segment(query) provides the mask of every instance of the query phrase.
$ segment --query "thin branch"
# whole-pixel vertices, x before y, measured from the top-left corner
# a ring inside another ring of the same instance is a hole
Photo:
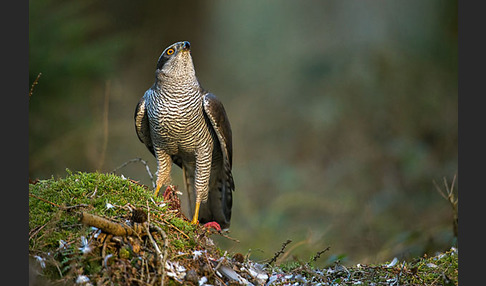
[[[154,179],[149,167],[146,161],[140,158],[135,158],[130,160],[129,160],[112,170],[111,173],[116,173],[119,169],[123,168],[129,164],[132,163],[140,162],[141,163],[145,166],[147,172],[151,180],[154,189],[156,187]]]
[[[447,183],[447,180],[444,176],[443,180],[444,180],[445,191],[440,188],[435,181],[433,179],[433,183],[436,188],[437,192],[453,206],[457,205],[457,199],[454,194],[454,187],[457,175],[455,173],[450,189]]]
[[[457,207],[458,203],[458,199],[454,192],[454,187],[456,180],[457,174],[454,175],[450,188],[447,183],[447,179],[445,177],[443,178],[445,189],[445,191],[440,188],[435,181],[433,179],[433,183],[437,191],[444,199],[448,201],[452,209],[453,215],[453,233],[456,238],[458,234],[458,209]]]
[[[222,263],[226,260],[227,251],[226,250],[220,260],[216,266],[215,268],[214,266],[214,271],[219,271],[217,270],[221,267]]]
[[[48,223],[48,222],[39,227],[34,228],[34,229],[29,232],[29,241],[41,231],[39,230],[42,230]]]
[[[33,197],[47,203],[52,205],[61,209],[63,208],[63,206],[56,204],[47,200],[37,196],[33,194],[29,193],[29,196]]]
[[[216,274],[216,270],[212,267],[213,263],[210,261],[208,256],[206,252],[206,254],[205,257],[207,265],[208,265],[211,272],[207,277],[208,279],[214,276],[221,284],[221,285],[225,285],[224,281]]]
[[[40,197],[33,194],[29,193],[29,196],[40,200],[44,202],[52,205],[58,208],[63,210],[68,211],[74,208],[85,207],[89,207],[89,205],[85,204],[81,204],[70,206],[65,206],[59,205],[57,204]]]
[[[291,240],[287,240],[287,241],[283,243],[281,249],[277,252],[276,252],[274,256],[270,261],[270,262],[266,263],[269,265],[276,261],[279,256],[284,253],[284,251],[287,245],[292,242]]]
[[[447,196],[437,184],[435,180],[433,180],[433,183],[436,188],[437,192],[445,199],[448,200],[448,197]]]
[[[74,208],[86,207],[90,207],[89,205],[85,204],[79,204],[77,205],[70,206],[64,207],[61,208],[64,210],[69,211]]]
[[[42,73],[39,73],[38,75],[31,86],[31,88],[29,92],[29,99],[32,96],[34,88],[38,83],[40,77]]]
[[[241,243],[240,242],[238,239],[234,238],[233,238],[222,232],[217,232],[219,235],[223,237],[233,241],[237,243]]]
[[[330,247],[329,245],[328,247],[323,250],[320,251],[316,253],[317,254],[313,256],[311,260],[311,262],[315,262],[318,258],[319,259],[322,254],[328,251],[329,251]]]
[[[150,227],[151,229],[155,229],[162,237],[164,245],[163,247],[162,260],[161,262],[162,266],[162,280],[161,284],[162,286],[166,275],[165,266],[168,254],[167,246],[168,244],[167,236],[165,232],[159,227],[156,225],[151,225]]]

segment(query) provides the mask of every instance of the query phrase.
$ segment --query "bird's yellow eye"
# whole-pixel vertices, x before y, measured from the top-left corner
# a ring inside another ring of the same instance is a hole
[[[176,51],[172,48],[171,48],[167,50],[166,54],[169,55],[171,55]]]

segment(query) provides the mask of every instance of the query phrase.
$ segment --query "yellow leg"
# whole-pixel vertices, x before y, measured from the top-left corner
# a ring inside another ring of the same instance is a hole
[[[159,191],[163,185],[167,185],[169,184],[171,180],[170,176],[172,163],[171,158],[169,155],[164,152],[159,152],[161,153],[157,153],[157,165],[158,163],[157,171],[156,188],[154,192],[154,197],[157,197]]]
[[[195,212],[193,218],[191,222],[193,224],[197,224],[198,222],[198,217],[200,205],[200,202],[196,202],[195,208]]]
[[[157,197],[159,191],[162,186],[162,185],[157,184],[157,186],[154,192],[154,197]]]

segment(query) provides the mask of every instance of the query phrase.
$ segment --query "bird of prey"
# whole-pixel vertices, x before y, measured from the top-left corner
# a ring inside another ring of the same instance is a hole
[[[203,89],[197,79],[190,51],[190,45],[188,41],[173,43],[163,51],[158,60],[155,73],[155,83],[145,93],[138,103],[134,115],[136,132],[140,140],[156,158],[157,164],[155,197],[163,185],[167,185],[171,183],[170,175],[172,162],[182,168],[185,187],[188,194],[192,223],[204,223],[216,221],[223,229],[229,228],[231,216],[232,200],[232,192],[235,188],[232,173],[232,133],[229,121],[222,103],[215,95]]]

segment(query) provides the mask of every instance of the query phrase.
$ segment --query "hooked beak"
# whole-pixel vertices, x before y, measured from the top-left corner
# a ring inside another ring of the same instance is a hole
[[[189,51],[190,49],[190,42],[186,41],[184,41],[182,47],[183,50]]]

